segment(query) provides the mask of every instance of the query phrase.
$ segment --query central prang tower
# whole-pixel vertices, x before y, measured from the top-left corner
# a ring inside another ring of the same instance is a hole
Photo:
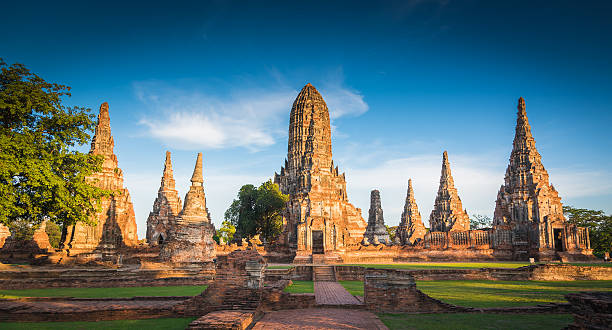
[[[281,168],[280,174],[275,173],[274,182],[278,184],[282,192],[290,196],[285,213],[285,225],[282,239],[296,254],[294,262],[312,262],[312,256],[338,262],[347,245],[357,244],[362,240],[366,225],[361,215],[361,210],[353,206],[348,200],[344,173],[340,174],[332,159],[331,134],[329,111],[325,102],[319,92],[311,84],[307,84],[301,91],[295,100],[291,109],[288,144],[288,153],[285,166]]]

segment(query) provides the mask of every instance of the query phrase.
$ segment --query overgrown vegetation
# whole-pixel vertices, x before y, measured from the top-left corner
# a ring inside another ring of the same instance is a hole
[[[569,222],[578,226],[588,228],[591,246],[594,255],[601,257],[607,252],[612,254],[612,215],[607,215],[602,211],[575,208],[571,206],[563,206],[564,214]]]
[[[76,151],[75,147],[88,143],[94,124],[94,115],[90,114],[90,109],[81,107],[68,107],[62,104],[65,98],[70,96],[70,87],[48,82],[31,72],[22,64],[8,65],[0,58],[0,146],[0,221],[8,226],[16,237],[24,238],[31,237],[35,229],[46,219],[61,225],[75,223],[79,221],[92,224],[92,215],[97,209],[96,203],[102,196],[112,193],[89,185],[85,177],[100,169],[102,157]]]
[[[484,215],[477,214],[473,214],[470,218],[470,228],[471,230],[475,230],[492,227],[492,221],[491,217]]]
[[[282,228],[282,212],[288,200],[288,195],[283,195],[278,186],[270,180],[263,183],[257,188],[250,184],[242,186],[238,194],[238,198],[234,201],[225,213],[225,220],[230,222],[235,228],[236,235],[240,238],[250,238],[259,234],[261,238],[268,242],[274,241],[280,235]]]

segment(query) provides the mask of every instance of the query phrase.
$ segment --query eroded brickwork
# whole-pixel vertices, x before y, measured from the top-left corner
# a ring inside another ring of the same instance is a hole
[[[383,212],[381,204],[380,193],[378,190],[371,190],[371,196],[368,223],[364,236],[363,244],[391,244],[389,236],[384,223],[384,219]]]
[[[418,209],[413,188],[412,187],[412,180],[409,178],[407,193],[403,212],[402,213],[400,223],[397,229],[396,234],[400,244],[408,244],[412,245],[422,240],[427,232],[427,230],[422,222],[421,215]]]
[[[167,240],[170,234],[171,229],[175,225],[176,219],[182,207],[182,201],[175,187],[175,181],[173,177],[173,173],[171,159],[171,153],[167,150],[163,174],[160,187],[158,191],[158,195],[154,202],[152,211],[147,220],[147,232],[146,237],[149,245],[156,245],[161,244]]]
[[[362,240],[366,225],[361,215],[361,210],[353,206],[348,200],[344,173],[340,174],[332,159],[331,135],[329,111],[320,93],[311,84],[307,84],[301,91],[295,100],[291,109],[287,159],[279,174],[275,174],[274,182],[279,184],[281,191],[291,196],[285,212],[286,224],[283,235],[285,243],[297,250],[296,259],[304,258],[308,262],[313,250],[321,249],[327,254],[342,251],[350,244],[357,244]]]
[[[101,171],[93,174],[88,180],[98,187],[114,191],[113,197],[103,198],[101,205],[102,210],[95,215],[96,226],[92,226],[82,223],[66,227],[62,236],[63,247],[68,250],[69,255],[90,252],[97,250],[110,250],[125,246],[133,246],[137,244],[137,231],[134,211],[129,192],[124,186],[122,170],[118,166],[117,157],[114,153],[114,141],[111,132],[108,102],[100,106],[97,125],[91,145],[90,154],[103,156],[103,162]]]
[[[470,223],[468,214],[463,208],[462,202],[454,185],[454,181],[452,176],[447,152],[444,151],[439,189],[435,200],[435,204],[430,216],[430,231],[435,232],[462,231],[466,231],[470,229]]]
[[[215,256],[215,244],[213,240],[213,236],[215,231],[214,226],[211,222],[210,216],[206,204],[206,198],[203,186],[202,161],[202,153],[198,153],[195,167],[191,180],[192,184],[188,192],[185,197],[184,207],[176,218],[175,226],[171,231],[170,236],[166,244],[163,244],[160,254],[162,260],[173,263],[199,263],[212,262]]]
[[[588,253],[589,248],[588,233],[586,229],[577,227],[567,223],[563,214],[561,199],[553,185],[549,183],[549,176],[542,163],[541,156],[537,150],[526,112],[525,100],[521,97],[518,101],[517,121],[513,146],[503,184],[498,193],[494,215],[494,226],[501,228],[510,228],[514,234],[514,249],[516,254],[543,257],[557,252],[583,250]]]

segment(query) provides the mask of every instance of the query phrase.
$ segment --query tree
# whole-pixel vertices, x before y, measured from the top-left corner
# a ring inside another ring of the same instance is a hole
[[[250,184],[242,186],[237,197],[225,213],[225,220],[235,226],[237,237],[246,238],[250,238],[258,234],[267,241],[271,241],[277,238],[282,229],[282,212],[288,200],[288,196],[283,194],[277,185],[269,181],[263,183],[257,188]]]
[[[61,230],[60,228],[56,223],[52,222],[48,222],[47,221],[45,230],[48,236],[50,245],[54,248],[58,249],[60,244],[61,238]]]
[[[102,157],[79,152],[74,149],[89,141],[95,118],[90,109],[79,107],[67,107],[62,104],[65,97],[70,97],[70,87],[48,82],[31,72],[21,64],[8,65],[0,58],[0,222],[6,224],[13,232],[20,231],[29,236],[45,218],[60,225],[74,224],[79,221],[94,224],[92,216],[97,210],[100,199],[111,192],[93,186],[84,178],[101,168]]]
[[[387,232],[389,236],[390,241],[393,242],[394,242],[396,235],[398,226],[391,226],[385,225]]]
[[[573,208],[572,206],[563,206],[564,214],[568,220],[569,223],[588,228],[591,247],[593,250],[594,255],[601,257],[603,256],[605,252],[612,253],[612,215],[607,215],[601,210],[598,211],[594,210]]]
[[[222,239],[225,243],[227,243],[231,242],[233,238],[236,231],[236,227],[229,221],[225,219],[222,223],[222,227],[216,232],[217,240],[217,244],[218,242],[219,244]]]
[[[484,215],[474,214],[470,220],[470,229],[475,230],[480,229],[487,228],[492,226],[492,219],[488,216]]]

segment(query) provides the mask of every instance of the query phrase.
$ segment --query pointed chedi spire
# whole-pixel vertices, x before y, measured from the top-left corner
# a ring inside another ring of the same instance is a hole
[[[458,195],[457,190],[454,186],[454,181],[452,176],[447,152],[444,150],[441,175],[439,188],[434,207],[430,216],[430,223],[431,231],[454,231],[469,230],[469,217],[467,213],[463,208],[461,200]]]
[[[560,198],[557,192],[549,182],[549,176],[542,163],[541,156],[537,150],[526,112],[525,100],[521,97],[518,101],[516,126],[512,152],[505,176],[504,183],[501,187],[497,198],[493,224],[498,225],[522,224],[534,222],[539,223],[546,220],[550,223],[558,221],[565,222]]]
[[[193,174],[191,179],[192,185],[197,185],[201,186],[203,183],[202,162],[202,153],[200,152],[197,157],[196,163]]]
[[[423,238],[426,233],[426,229],[422,221],[415,198],[414,192],[411,179],[409,179],[407,192],[405,202],[404,209],[402,213],[400,223],[397,230],[397,235],[401,244],[413,244],[418,241],[423,239]]]
[[[166,151],[166,155],[163,173],[163,175],[161,179],[160,191],[173,190],[175,189],[175,181],[173,177],[173,172],[171,160],[171,153],[170,151]]]
[[[107,102],[105,102],[100,105],[99,112],[96,128],[95,126],[95,133],[91,143],[90,154],[110,155],[114,154],[114,140],[111,133],[109,110],[109,106]]]
[[[384,224],[384,220],[383,211],[381,205],[380,192],[377,190],[371,190],[371,201],[370,205],[368,223],[364,236],[369,242],[373,242],[390,243],[389,235]]]
[[[173,177],[173,173],[171,159],[171,153],[166,150],[166,155],[164,168],[158,195],[153,204],[153,209],[150,213],[147,219],[147,228],[146,237],[149,245],[156,245],[165,242],[168,238],[175,223],[175,219],[181,210],[182,206],[182,202],[175,187],[175,181]]]

